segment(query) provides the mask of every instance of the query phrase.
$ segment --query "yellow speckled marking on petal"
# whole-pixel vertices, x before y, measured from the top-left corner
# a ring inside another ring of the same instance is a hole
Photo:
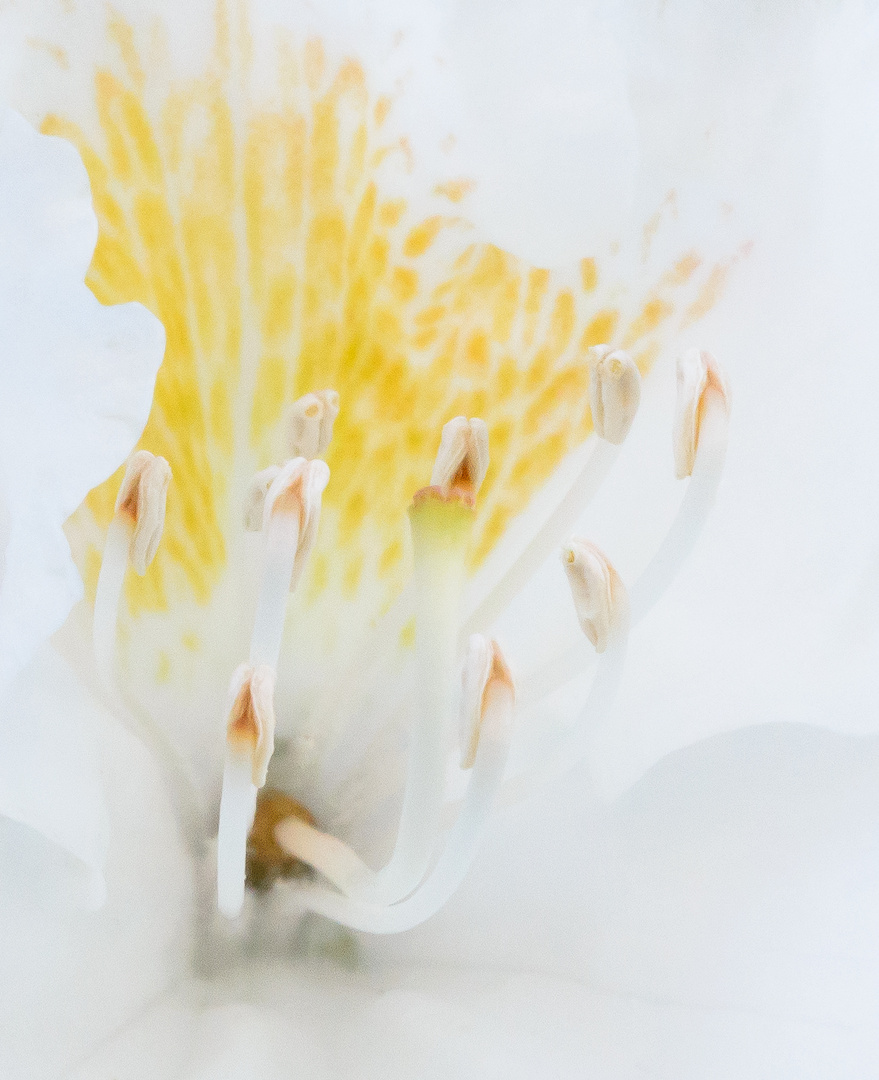
[[[634,348],[641,367],[649,365],[679,311],[690,322],[714,304],[728,266],[708,267],[691,251],[660,272],[647,298],[631,297],[609,267],[590,255],[563,273],[535,267],[476,238],[466,222],[442,209],[464,200],[473,182],[457,177],[400,195],[400,179],[414,168],[408,139],[382,135],[393,100],[374,94],[357,59],[332,60],[324,42],[279,39],[272,105],[260,105],[249,91],[253,49],[247,30],[219,5],[214,52],[204,76],[183,82],[143,68],[144,43],[119,16],[111,16],[107,33],[118,49],[118,63],[95,72],[94,91],[100,131],[88,137],[72,118],[48,115],[42,128],[75,141],[90,173],[101,234],[87,281],[104,304],[140,300],[161,318],[167,330],[167,351],[142,445],[167,458],[174,470],[165,533],[158,556],[144,580],[130,574],[127,589],[131,611],[165,610],[173,602],[205,604],[221,580],[241,516],[231,497],[235,481],[277,458],[280,422],[287,405],[306,391],[337,388],[342,404],[328,458],[331,471],[320,535],[303,593],[310,603],[329,589],[350,597],[366,582],[379,586],[383,604],[400,589],[405,561],[405,511],[414,490],[428,481],[442,423],[456,414],[481,415],[488,424],[493,459],[480,499],[473,563],[483,558],[563,456],[590,433],[584,351],[602,341]],[[93,585],[101,531],[110,519],[121,473],[89,495],[79,552]],[[644,229],[645,251],[660,226],[660,213]],[[168,658],[159,660],[158,679],[171,677]],[[193,630],[183,642],[193,652],[200,642]]]

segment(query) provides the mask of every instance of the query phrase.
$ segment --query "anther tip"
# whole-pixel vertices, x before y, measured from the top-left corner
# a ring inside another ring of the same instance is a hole
[[[577,615],[582,629],[599,654],[606,649],[612,633],[626,622],[628,610],[628,598],[626,589],[612,564],[595,544],[575,537],[562,552],[562,561],[566,571]]]
[[[630,429],[640,404],[641,376],[637,366],[631,356],[623,350],[612,350],[610,345],[601,345],[590,348],[588,360],[590,372],[589,397],[594,427],[598,436],[615,445],[622,444]]]
[[[720,366],[712,354],[704,350],[692,349],[678,359],[676,372],[677,384],[677,395],[673,437],[673,444],[676,474],[680,480],[692,475],[698,450],[704,412],[710,401],[720,406],[723,415],[729,416],[731,400],[729,384]]]
[[[469,490],[475,498],[485,478],[489,463],[488,432],[487,425],[479,418],[468,419],[460,415],[447,422],[443,427],[440,445],[437,453],[431,478],[431,485],[436,487],[461,488]]]

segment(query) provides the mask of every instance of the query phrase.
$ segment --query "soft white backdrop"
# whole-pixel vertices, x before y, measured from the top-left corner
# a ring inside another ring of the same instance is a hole
[[[669,188],[730,201],[754,250],[733,275],[723,302],[697,329],[698,340],[718,353],[734,384],[731,449],[717,510],[683,576],[633,636],[625,687],[590,765],[539,800],[500,816],[464,889],[431,923],[399,939],[363,940],[358,971],[320,958],[174,988],[187,969],[188,872],[152,764],[107,718],[95,720],[109,790],[110,901],[102,913],[70,912],[59,852],[14,822],[2,822],[0,1061],[11,1078],[74,1075],[88,1080],[302,1076],[693,1078],[861,1078],[879,1072],[875,1018],[879,997],[879,710],[879,506],[877,426],[879,250],[879,25],[872,4],[783,5],[666,3],[425,5],[389,13],[407,23],[427,60],[406,101],[411,114],[447,108],[461,131],[458,152],[481,178],[474,218],[490,237],[539,261],[564,261],[655,208]],[[642,503],[608,499],[589,512],[595,530],[620,544],[643,527]],[[16,103],[13,28],[51,17],[50,4],[0,6],[0,35],[9,28],[1,86]],[[638,492],[638,430],[619,467]],[[659,416],[664,392],[659,368],[648,391]]]

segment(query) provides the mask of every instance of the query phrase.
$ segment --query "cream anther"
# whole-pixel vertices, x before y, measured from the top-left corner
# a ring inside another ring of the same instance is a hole
[[[714,399],[728,417],[730,406],[730,396],[727,382],[714,357],[706,351],[689,350],[677,363],[677,397],[673,439],[676,474],[680,480],[692,474],[698,448],[701,425],[709,399]]]
[[[325,452],[331,441],[334,422],[339,412],[339,394],[334,390],[328,389],[307,394],[300,398],[291,406],[287,416],[287,435],[288,451],[293,457],[316,458]]]
[[[628,600],[626,590],[616,571],[601,551],[593,543],[575,538],[562,550],[562,561],[567,574],[578,618],[584,632],[599,653],[604,651],[614,631],[628,618]]]
[[[512,677],[497,643],[475,633],[469,640],[463,675],[460,719],[461,769],[471,769],[474,765],[485,719],[491,712],[488,704],[500,695],[509,695],[511,704],[514,693]]]
[[[171,470],[167,461],[146,450],[142,450],[135,453],[129,460],[115,506],[116,516],[126,516],[133,525],[129,547],[129,561],[138,574],[144,575],[154,557],[160,541],[165,520],[167,493],[171,478]]]
[[[436,457],[431,479],[431,486],[446,488],[461,488],[475,496],[481,487],[487,471],[489,459],[487,426],[481,419],[476,418],[468,420],[464,417],[456,417],[445,424],[442,430],[441,443]]]
[[[246,530],[252,532],[258,532],[262,529],[265,501],[270,487],[280,472],[280,466],[271,466],[255,474],[246,494],[244,504],[244,525]]]
[[[329,481],[330,472],[326,463],[318,459],[310,461],[300,457],[287,462],[279,471],[269,488],[265,498],[263,513],[263,528],[267,529],[272,519],[295,518],[298,522],[298,537],[289,586],[290,591],[294,589],[300,578],[317,535],[320,515],[322,494]]]
[[[254,786],[260,788],[265,784],[268,764],[274,750],[274,738],[275,722],[273,701],[275,682],[275,670],[267,665],[254,666],[242,663],[234,673],[230,685],[230,697],[232,701],[227,724],[226,742],[230,752],[239,756],[248,755],[251,766],[251,778]]]
[[[612,350],[606,344],[590,348],[589,358],[590,378],[589,391],[590,405],[595,431],[598,436],[617,446],[623,442],[632,424],[640,402],[641,378],[638,368],[628,353],[622,350]]]

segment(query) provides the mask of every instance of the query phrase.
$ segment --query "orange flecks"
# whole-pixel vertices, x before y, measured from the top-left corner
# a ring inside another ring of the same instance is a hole
[[[27,39],[27,45],[31,48],[47,53],[57,65],[66,70],[70,68],[70,61],[67,51],[63,48],[48,41],[39,38],[31,37]]]
[[[702,263],[702,257],[696,252],[689,252],[675,264],[673,268],[662,278],[662,285],[672,287],[684,285],[689,281]]]
[[[454,203],[460,203],[475,187],[475,183],[473,180],[461,178],[461,179],[447,181],[434,187],[434,193],[445,197]]]
[[[681,327],[690,326],[706,315],[718,301],[726,285],[729,274],[735,264],[750,253],[751,243],[747,243],[729,260],[713,267],[707,279],[702,286],[694,301],[687,307]]]
[[[364,68],[356,59],[330,60],[321,40],[278,39],[276,88],[269,107],[234,81],[248,78],[250,43],[239,13],[231,21],[219,4],[214,56],[204,75],[165,86],[141,59],[145,45],[121,18],[111,15],[108,33],[117,46],[118,65],[95,72],[94,89],[99,132],[88,139],[71,117],[48,117],[43,128],[76,141],[89,173],[101,232],[87,282],[104,304],[140,300],[163,320],[168,347],[142,445],[168,458],[173,471],[164,538],[150,572],[126,584],[131,612],[160,611],[178,603],[205,605],[221,580],[241,526],[241,510],[232,497],[242,479],[279,458],[284,410],[300,394],[330,386],[339,391],[342,407],[327,456],[331,472],[321,529],[301,594],[307,604],[372,588],[376,612],[385,610],[401,584],[407,556],[405,509],[413,492],[428,482],[442,424],[454,415],[482,415],[489,427],[493,461],[481,494],[473,561],[483,558],[561,459],[590,432],[582,349],[618,339],[621,308],[638,311],[623,340],[639,344],[638,365],[650,364],[673,306],[691,322],[715,303],[730,264],[705,273],[695,252],[678,257],[647,300],[619,299],[625,288],[597,258],[584,258],[566,274],[530,266],[494,245],[474,243],[447,205],[463,201],[472,184],[452,178],[402,196],[399,181],[411,185],[412,148],[404,136],[388,147],[379,132],[391,109],[390,97],[372,97]],[[70,530],[91,589],[97,577],[97,538],[111,517],[120,474],[94,491]],[[647,231],[660,229],[667,206]],[[167,670],[154,653],[157,677]]]
[[[633,321],[626,333],[623,340],[623,346],[627,349],[646,334],[656,329],[660,323],[669,317],[673,310],[671,304],[661,298],[654,298],[647,302],[640,313]]]
[[[385,95],[378,98],[375,104],[373,115],[376,127],[380,127],[384,122],[389,114],[392,106],[392,102],[391,98]]]
[[[323,77],[325,64],[325,54],[323,44],[319,39],[311,39],[306,43],[304,53],[304,66],[306,81],[312,91],[317,90]]]
[[[655,237],[659,231],[665,218],[669,215],[675,216],[677,212],[677,198],[676,193],[673,189],[666,196],[658,209],[644,226],[642,234],[642,259],[645,263],[649,257],[652,244]]]

